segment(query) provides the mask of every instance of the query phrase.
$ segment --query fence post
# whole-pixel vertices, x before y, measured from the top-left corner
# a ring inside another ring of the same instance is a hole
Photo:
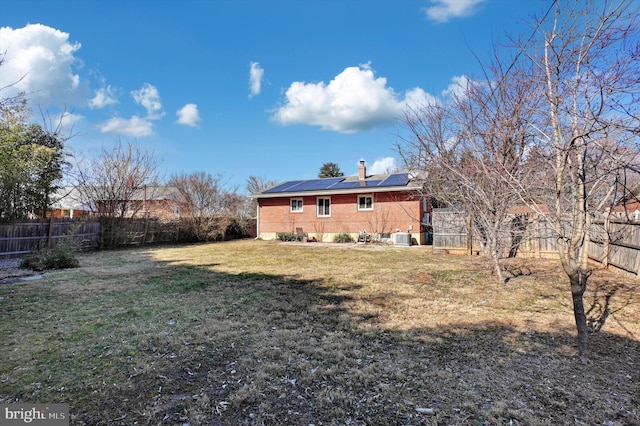
[[[471,227],[472,225],[471,216],[467,214],[466,221],[466,229],[467,233],[466,237],[467,241],[467,254],[469,255],[473,255],[473,251],[472,232]]]
[[[53,247],[53,239],[54,219],[54,212],[50,210],[50,217],[48,234],[47,243],[47,247],[50,251]]]

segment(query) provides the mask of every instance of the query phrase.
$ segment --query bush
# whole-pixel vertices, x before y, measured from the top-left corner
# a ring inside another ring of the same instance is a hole
[[[279,240],[284,241],[297,241],[297,234],[293,232],[282,232],[276,234],[276,238]]]
[[[79,266],[79,262],[72,249],[63,245],[61,245],[55,249],[43,251],[28,256],[23,259],[21,265],[22,267],[36,270],[53,269],[59,269],[74,268]]]
[[[334,240],[335,243],[350,243],[354,242],[354,240],[350,234],[344,233],[339,234],[335,235]]]

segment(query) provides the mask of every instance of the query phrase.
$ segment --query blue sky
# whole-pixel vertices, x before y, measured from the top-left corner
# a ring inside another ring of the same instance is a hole
[[[0,93],[4,97],[19,89],[27,91],[33,112],[46,111],[53,117],[65,108],[69,114],[65,123],[77,134],[67,143],[77,157],[90,156],[120,139],[151,148],[162,160],[162,176],[199,171],[222,175],[242,192],[250,175],[274,181],[314,178],[324,162],[336,162],[346,175],[357,174],[358,160],[365,159],[370,174],[402,166],[394,147],[405,132],[399,117],[404,106],[444,97],[460,80],[480,74],[476,57],[487,59],[496,43],[531,31],[524,21],[548,8],[549,0],[317,0],[257,1],[225,0],[207,1],[182,0],[129,1],[7,0],[0,5],[0,48],[5,61],[0,68],[0,88],[23,79]]]

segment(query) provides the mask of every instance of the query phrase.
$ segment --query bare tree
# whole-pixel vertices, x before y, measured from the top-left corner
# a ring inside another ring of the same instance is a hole
[[[252,175],[247,180],[246,189],[249,195],[257,193],[265,190],[276,185],[278,183],[271,180],[267,180],[263,177],[254,176]],[[257,200],[253,199],[250,199],[246,209],[250,212],[251,217],[255,217],[257,213]]]
[[[266,180],[265,178],[251,175],[248,179],[246,185],[246,189],[249,194],[257,193],[276,185],[276,181]]]
[[[533,107],[533,102],[522,101],[528,99],[535,99],[530,96],[531,85],[515,84],[520,79],[517,73],[506,74],[498,60],[485,71],[484,80],[469,80],[461,84],[450,99],[406,111],[403,120],[412,135],[397,147],[405,165],[422,179],[425,194],[450,206],[463,207],[470,216],[474,232],[474,239],[482,242],[482,252],[492,260],[494,272],[501,283],[507,282],[500,265],[500,260],[511,247],[511,236],[505,229],[510,221],[509,210],[520,201],[519,182],[527,179],[527,169],[523,167],[523,161],[531,143],[531,134],[523,118]]]
[[[181,215],[188,220],[189,226],[196,239],[200,241],[213,240],[223,238],[231,217],[231,210],[237,208],[237,201],[234,190],[227,189],[222,175],[213,175],[203,172],[196,172],[189,174],[174,174],[169,181],[168,185],[176,189],[179,195],[179,202],[184,206],[181,210]]]
[[[631,1],[556,0],[541,18],[534,19],[532,33],[516,44],[515,56],[508,60],[500,59],[498,53],[492,66],[485,68],[484,84],[472,83],[451,103],[443,103],[408,112],[403,119],[413,136],[398,147],[409,169],[421,172],[430,195],[449,203],[463,205],[469,211],[493,255],[496,272],[501,273],[497,259],[500,251],[498,234],[508,208],[516,203],[523,203],[553,225],[560,261],[569,281],[578,336],[578,349],[581,360],[587,358],[589,328],[583,298],[593,266],[587,262],[593,219],[597,217],[606,218],[617,200],[628,191],[628,184],[640,170],[640,155],[638,136],[640,132],[640,46],[636,21],[639,14]]]
[[[581,358],[587,359],[588,331],[583,298],[592,269],[587,259],[593,218],[608,213],[622,182],[626,181],[626,175],[639,170],[638,136],[640,119],[638,97],[640,93],[640,43],[638,43],[637,10],[631,1],[586,1],[556,2],[550,14],[534,22],[536,31],[530,39],[520,44],[525,66],[539,85],[543,103],[537,114],[531,118],[530,125],[534,128],[541,147],[539,151],[548,158],[555,184],[543,195],[553,208],[553,214],[548,216],[557,234],[558,252],[562,266],[569,279],[578,334],[578,346]]]
[[[77,166],[78,190],[82,197],[89,205],[94,213],[104,218],[103,225],[103,245],[110,247],[116,246],[120,243],[125,231],[124,219],[128,217],[135,217],[144,207],[144,203],[134,202],[141,199],[140,194],[145,187],[159,181],[159,169],[160,161],[152,150],[146,149],[133,142],[122,143],[119,139],[113,148],[103,147],[101,153],[96,157],[87,160]]]

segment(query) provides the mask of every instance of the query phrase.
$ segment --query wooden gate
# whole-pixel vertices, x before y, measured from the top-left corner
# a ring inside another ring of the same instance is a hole
[[[472,239],[469,230],[470,229],[468,217],[465,211],[454,208],[440,208],[432,210],[433,242],[433,249],[446,251],[450,253],[465,254],[470,254],[472,251]]]

